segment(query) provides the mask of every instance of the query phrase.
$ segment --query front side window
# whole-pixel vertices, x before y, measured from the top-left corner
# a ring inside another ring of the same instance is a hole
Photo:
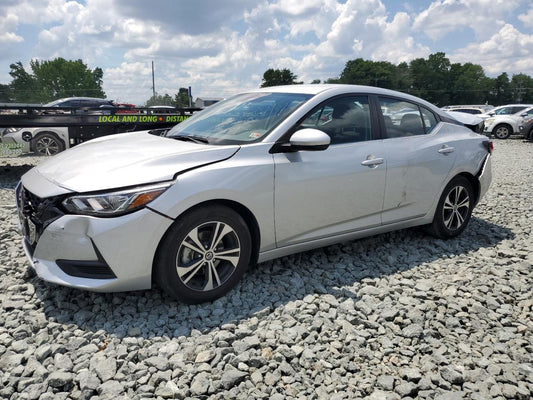
[[[423,135],[428,133],[436,126],[438,122],[435,116],[430,110],[413,103],[396,99],[379,97],[379,100],[385,124],[385,138],[391,138],[412,136]]]
[[[313,128],[318,129],[328,134],[331,138],[331,144],[346,143],[371,140],[371,122],[368,97],[360,95],[358,96],[350,96],[333,99],[315,108],[301,124],[301,128]]]
[[[283,120],[313,95],[305,94],[283,93],[272,93],[259,92],[238,95],[226,100],[217,103],[202,111],[197,113],[187,120],[175,126],[166,136],[177,139],[184,138],[189,138],[212,144],[242,144],[261,140],[265,136]]]

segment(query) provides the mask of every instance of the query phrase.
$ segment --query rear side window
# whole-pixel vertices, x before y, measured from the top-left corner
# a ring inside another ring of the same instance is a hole
[[[313,128],[318,129],[328,134],[331,138],[331,144],[336,144],[366,141],[371,139],[371,121],[368,97],[363,95],[356,95],[332,99],[314,109],[304,120],[301,125],[302,128]]]
[[[390,138],[414,136],[428,134],[437,125],[438,121],[434,114],[429,110],[414,103],[396,99],[380,97],[379,101],[385,125],[385,137]]]

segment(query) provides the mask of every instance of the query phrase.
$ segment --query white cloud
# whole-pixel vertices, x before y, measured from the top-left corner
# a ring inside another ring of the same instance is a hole
[[[240,19],[245,11],[254,7],[257,3],[252,0],[202,0],[188,1],[162,0],[149,4],[143,0],[114,0],[119,16],[128,17],[151,24],[155,24],[165,28],[163,29],[172,35],[183,33],[195,35],[214,32],[234,21]]]
[[[486,73],[493,75],[499,74],[503,72],[512,73],[526,73],[531,75],[533,71],[533,35],[523,34],[510,24],[506,24],[496,33],[486,41],[479,43],[473,43],[464,48],[459,50],[452,55],[453,59],[460,62],[473,62],[477,64],[481,64],[484,68]]]
[[[267,68],[290,68],[303,82],[339,76],[348,60],[359,58],[398,63],[442,51],[437,45],[447,34],[460,32],[466,36],[461,43],[449,43],[447,53],[454,61],[480,63],[488,73],[521,71],[533,76],[530,22],[533,18],[533,9],[527,0],[439,0],[415,5],[394,3],[390,0],[232,0],[181,2],[173,0],[158,0],[157,5],[138,0],[3,0],[0,5],[0,51],[9,64],[19,60],[26,64],[33,58],[48,59],[59,57],[83,60],[90,68],[101,67],[104,71],[104,89],[110,98],[141,104],[151,96],[151,60],[156,63],[156,86],[158,93],[175,94],[180,87],[193,86],[194,96],[212,96],[225,97],[240,90],[260,85],[262,75]],[[11,79],[6,71],[2,79],[6,82]]]
[[[138,103],[137,105],[143,105],[141,101],[135,100],[140,98],[147,100],[152,94],[151,66],[151,62],[139,62],[129,63],[123,62],[117,67],[104,69],[104,87],[107,97],[118,102],[131,102]]]
[[[522,14],[518,16],[518,19],[523,22],[525,26],[530,27],[533,20],[533,5],[526,14]]]
[[[15,43],[19,43],[24,41],[24,39],[20,36],[12,32],[6,32],[1,34],[0,35],[0,43],[11,43],[9,44]]]
[[[522,0],[439,0],[433,2],[428,8],[420,13],[415,19],[413,28],[423,32],[434,40],[438,40],[448,33],[461,28],[470,28],[475,31],[478,36],[485,37],[492,34],[500,29],[505,23],[505,19],[513,10],[519,6]]]

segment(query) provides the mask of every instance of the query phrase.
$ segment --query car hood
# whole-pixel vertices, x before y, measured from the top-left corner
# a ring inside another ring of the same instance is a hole
[[[174,139],[151,135],[146,132],[135,132],[115,135],[89,141],[52,157],[31,170],[22,177],[22,184],[38,196],[43,197],[69,192],[90,192],[172,180],[177,173],[230,158],[239,150],[240,146],[217,146],[179,141]],[[60,187],[54,191],[53,186]]]
[[[456,111],[447,111],[447,114],[458,121],[466,125],[476,125],[484,121],[484,120],[485,119],[478,116],[482,114],[474,115],[470,114]]]

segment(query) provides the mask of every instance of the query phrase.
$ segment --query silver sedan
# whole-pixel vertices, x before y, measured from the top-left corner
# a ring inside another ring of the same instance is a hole
[[[26,254],[41,279],[63,285],[94,291],[118,291],[150,288],[154,280],[169,294],[182,301],[192,303],[212,300],[225,294],[241,279],[248,265],[326,245],[423,224],[433,236],[453,239],[467,227],[473,208],[486,191],[491,181],[490,156],[492,145],[485,136],[478,135],[436,107],[416,97],[384,89],[347,85],[295,85],[250,91],[215,104],[173,128],[165,137],[139,132],[115,135],[86,142],[47,160],[24,175],[17,189],[17,201]]]

